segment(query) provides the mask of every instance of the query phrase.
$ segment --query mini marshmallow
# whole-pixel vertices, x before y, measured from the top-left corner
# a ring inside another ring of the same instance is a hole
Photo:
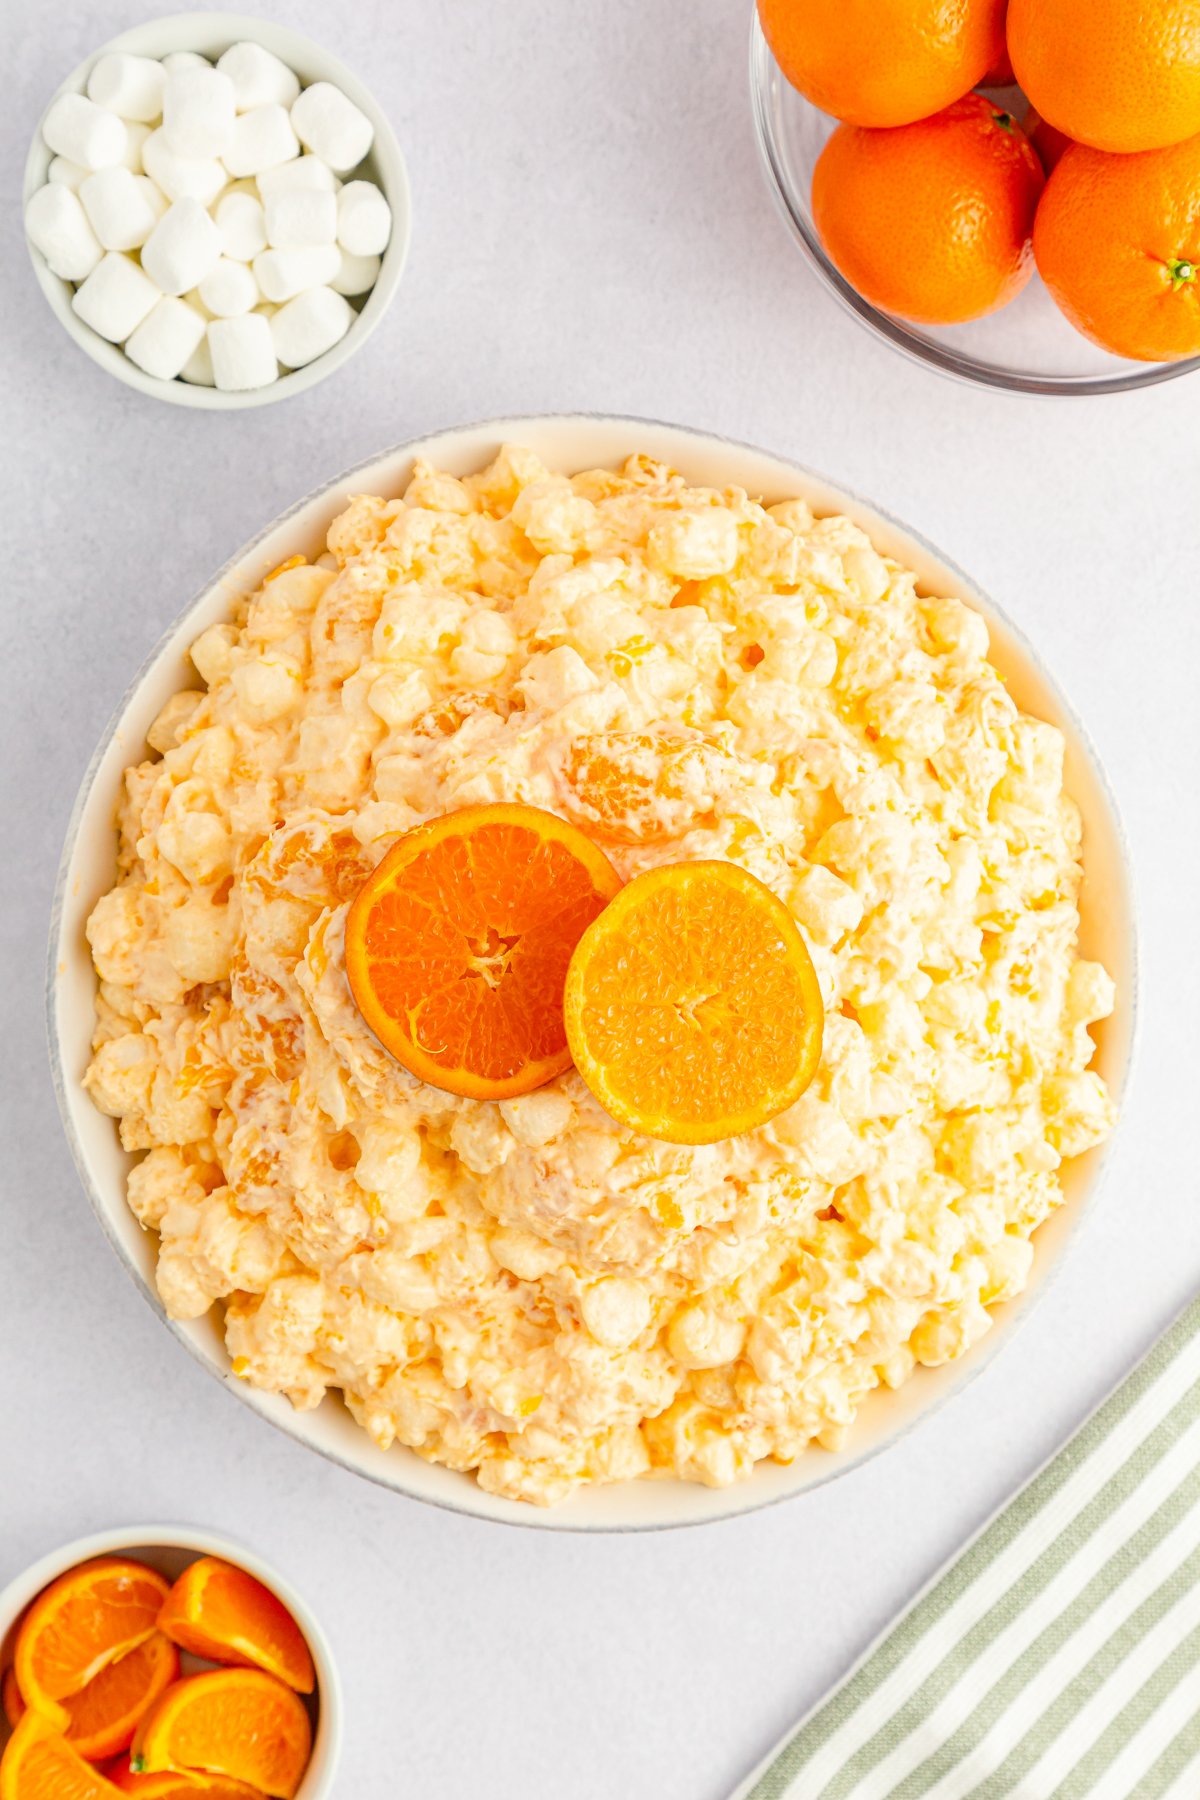
[[[234,91],[228,77],[211,68],[190,68],[169,74],[164,92],[162,129],[168,147],[181,157],[194,158],[222,158],[232,141],[235,120]]]
[[[392,225],[391,209],[377,185],[358,179],[345,185],[337,196],[337,239],[342,248],[353,255],[363,257],[381,254],[389,242]]]
[[[241,42],[234,45],[219,58],[216,68],[232,82],[237,110],[242,114],[267,105],[290,107],[299,94],[300,84],[294,72],[276,56],[257,43]]]
[[[166,295],[156,303],[125,344],[125,354],[147,374],[170,381],[180,374],[205,337],[207,321],[183,299]]]
[[[91,174],[80,187],[79,196],[96,237],[106,250],[131,251],[143,245],[157,224],[159,212],[147,195],[146,188],[153,190],[155,185],[119,166]]]
[[[247,264],[222,257],[199,284],[198,293],[206,309],[212,316],[222,318],[239,316],[253,310],[260,298],[257,282]]]
[[[366,256],[355,256],[342,250],[340,272],[327,284],[336,292],[343,295],[355,296],[365,293],[374,286],[381,268],[381,259],[378,255]]]
[[[314,189],[333,192],[339,185],[330,167],[315,155],[303,155],[290,162],[260,173],[257,178],[258,191],[264,201],[272,195],[290,191]]]
[[[108,252],[72,296],[71,306],[80,319],[100,336],[114,343],[123,343],[149,313],[161,297],[159,288],[128,256],[118,252]]]
[[[336,172],[344,172],[357,166],[370,151],[375,131],[366,115],[336,87],[327,82],[316,82],[303,91],[293,105],[291,114],[292,124],[301,142]]]
[[[151,133],[143,145],[142,154],[146,174],[154,180],[170,201],[176,201],[185,197],[197,199],[203,206],[212,205],[226,184],[227,175],[223,166],[217,159],[192,159],[179,157],[167,145],[163,132],[160,128]]]
[[[215,385],[211,354],[205,333],[192,354],[179,372],[181,379],[191,384],[211,387]]]
[[[299,144],[285,108],[277,104],[266,104],[239,115],[235,120],[231,141],[222,158],[227,169],[235,177],[256,176],[261,172],[290,161],[299,155]]]
[[[337,235],[338,213],[338,197],[331,192],[297,190],[280,194],[270,194],[264,202],[265,222],[268,241],[272,247],[282,249],[307,246],[333,244]]]
[[[123,53],[110,53],[100,58],[91,71],[87,84],[88,97],[99,106],[113,112],[126,121],[151,122],[161,116],[167,73],[162,64],[150,58]]]
[[[183,50],[169,53],[161,59],[162,65],[168,76],[184,70],[199,68],[207,69],[213,66],[209,60],[198,52]]]
[[[238,318],[214,320],[208,327],[207,337],[212,360],[215,387],[224,391],[241,391],[266,386],[278,377],[278,364],[270,323],[258,314],[250,313]]]
[[[64,185],[77,192],[82,183],[88,176],[90,171],[62,156],[54,156],[49,165],[47,179],[50,184]]]
[[[42,125],[42,137],[51,150],[93,171],[121,163],[126,143],[126,128],[121,119],[99,107],[84,95],[69,93],[62,95],[50,106]]]
[[[302,367],[324,354],[344,337],[355,317],[353,310],[345,299],[327,286],[311,288],[288,302],[270,319],[270,329],[279,361],[291,369]]]
[[[267,246],[264,209],[260,201],[251,194],[243,192],[231,192],[222,196],[215,209],[215,219],[221,236],[223,256],[238,262],[248,263]]]
[[[335,244],[284,249],[269,249],[254,257],[252,265],[254,275],[265,299],[282,304],[307,289],[328,284],[340,271],[341,257]]]
[[[25,227],[29,238],[53,273],[68,281],[77,282],[87,278],[99,264],[104,253],[77,193],[63,183],[49,183],[33,193],[25,209]]]
[[[126,122],[126,147],[119,166],[123,166],[135,174],[144,174],[143,153],[144,144],[150,133],[150,125],[138,122]]]
[[[199,201],[186,197],[174,202],[156,225],[142,248],[141,259],[143,269],[164,293],[179,295],[198,285],[215,266],[221,255],[221,239],[217,226]]]

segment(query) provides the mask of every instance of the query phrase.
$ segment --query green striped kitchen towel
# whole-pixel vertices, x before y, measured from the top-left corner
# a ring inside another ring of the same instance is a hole
[[[1086,1800],[1197,1800],[1200,1795],[1200,1304],[1197,1299],[1075,1435],[936,1577],[833,1692],[817,1706],[739,1789],[735,1800]]]

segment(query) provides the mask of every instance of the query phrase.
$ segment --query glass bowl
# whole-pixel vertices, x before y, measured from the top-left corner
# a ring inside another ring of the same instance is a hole
[[[924,326],[878,311],[849,285],[827,257],[818,239],[811,210],[811,185],[815,162],[837,122],[813,106],[786,79],[768,47],[755,10],[750,40],[750,87],[757,141],[770,190],[802,251],[825,285],[863,325],[909,358],[958,379],[1012,392],[1048,395],[1097,395],[1147,387],[1200,368],[1200,357],[1168,363],[1137,363],[1114,355],[1090,343],[1071,326],[1036,276],[1013,302],[990,316],[954,326]],[[991,90],[1020,115],[1025,105],[1015,88]]]

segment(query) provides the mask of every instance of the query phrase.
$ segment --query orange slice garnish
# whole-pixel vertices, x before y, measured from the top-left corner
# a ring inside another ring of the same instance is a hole
[[[171,1769],[232,1777],[278,1800],[293,1800],[311,1753],[311,1725],[305,1705],[288,1685],[259,1669],[226,1668],[183,1678],[166,1690],[140,1724],[134,1742],[134,1762],[140,1769],[152,1773]]]
[[[421,1080],[454,1094],[499,1100],[538,1088],[571,1065],[561,1009],[567,966],[583,932],[621,886],[621,879],[601,850],[582,831],[550,813],[524,805],[499,804],[459,810],[406,833],[394,844],[357,893],[345,923],[345,958],[351,992],[366,1023],[392,1056]]]
[[[159,1616],[159,1629],[186,1651],[215,1662],[260,1668],[277,1676],[300,1693],[312,1693],[316,1680],[310,1649],[290,1612],[266,1586],[245,1571],[216,1558],[204,1557],[191,1564],[175,1582]]]
[[[24,1702],[66,1729],[69,1717],[60,1702],[78,1693],[109,1664],[128,1654],[151,1636],[170,1584],[158,1573],[138,1562],[108,1557],[78,1565],[49,1585],[35,1600],[19,1628],[14,1655],[15,1676]]]
[[[53,1719],[31,1707],[22,1716],[0,1759],[0,1800],[113,1800],[121,1792],[75,1750],[57,1730]]]
[[[805,943],[788,909],[762,882],[734,863],[708,861],[661,866],[632,880],[585,932],[571,961],[564,992],[567,1038],[580,1074],[605,1109],[617,1120],[653,1138],[688,1144],[709,1143],[751,1130],[794,1103],[810,1082],[820,1061],[823,1013],[819,982]]]

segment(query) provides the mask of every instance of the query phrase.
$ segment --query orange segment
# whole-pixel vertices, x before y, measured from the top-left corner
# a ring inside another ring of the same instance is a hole
[[[159,1629],[185,1650],[215,1662],[261,1668],[276,1675],[300,1693],[312,1693],[316,1679],[308,1644],[291,1614],[271,1591],[247,1572],[215,1558],[204,1557],[191,1564],[174,1584],[159,1616]]]
[[[121,1792],[78,1754],[56,1729],[53,1720],[32,1707],[22,1717],[6,1747],[0,1765],[0,1800],[111,1800]]]
[[[107,1558],[81,1564],[51,1583],[35,1600],[18,1631],[14,1661],[16,1678],[26,1703],[66,1726],[66,1715],[58,1703],[79,1691],[105,1667],[150,1638],[169,1585],[159,1573],[134,1560]]]
[[[727,752],[693,732],[680,729],[673,731],[611,731],[581,734],[573,739],[564,757],[560,775],[564,808],[583,828],[611,841],[626,843],[651,842],[680,835],[710,811],[722,786],[729,782],[731,760]]]
[[[114,1756],[130,1745],[139,1719],[156,1698],[179,1676],[179,1657],[174,1645],[160,1632],[156,1632],[142,1644],[106,1666],[77,1694],[69,1697],[62,1703],[71,1721],[65,1735],[77,1752],[92,1762]]]
[[[793,1103],[807,1087],[820,1061],[824,1013],[818,980],[801,934],[786,907],[765,885],[734,863],[708,861],[662,866],[633,879],[585,932],[570,964],[565,991],[565,1026],[578,1071],[602,1105],[617,1120],[656,1139],[693,1144],[712,1142],[753,1129]]]
[[[279,1800],[292,1800],[310,1758],[311,1728],[308,1711],[293,1690],[273,1676],[257,1669],[227,1668],[183,1678],[168,1689],[142,1721],[134,1741],[135,1760],[148,1773],[173,1769],[233,1777]]]
[[[389,1052],[418,1078],[444,1090],[477,1098],[499,1099],[533,1090],[568,1068],[571,1060],[562,1020],[562,995],[568,962],[583,932],[622,884],[604,853],[574,826],[536,807],[499,804],[450,813],[401,836],[367,879],[350,908],[345,929],[346,968],[351,992],[366,1023]]]
[[[109,1778],[121,1794],[141,1796],[141,1800],[262,1800],[262,1791],[224,1776],[204,1776],[178,1771],[163,1771],[152,1773],[138,1773],[127,1764]]]

